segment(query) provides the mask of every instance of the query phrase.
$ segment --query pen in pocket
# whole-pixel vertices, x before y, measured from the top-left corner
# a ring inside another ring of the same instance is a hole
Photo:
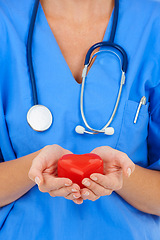
[[[143,96],[140,101],[138,106],[136,114],[134,120],[134,125],[137,121],[140,110],[143,104],[144,106],[146,103],[146,98],[147,97]]]

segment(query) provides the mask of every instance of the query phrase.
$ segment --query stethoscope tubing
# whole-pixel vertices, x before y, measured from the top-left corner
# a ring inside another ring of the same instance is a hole
[[[38,100],[36,84],[34,71],[32,57],[32,44],[33,34],[36,18],[39,4],[39,0],[35,0],[34,6],[31,18],[29,29],[27,41],[27,48],[26,46],[27,54],[27,61],[29,72],[31,84],[33,100],[33,105],[38,105]]]
[[[109,40],[109,42],[112,42],[113,44],[115,36],[117,27],[118,20],[119,10],[119,0],[115,0],[114,2],[115,2],[114,12],[113,21],[111,32]]]
[[[117,44],[114,43],[114,40],[117,27],[119,10],[119,0],[115,0],[114,16],[113,21],[110,37],[108,41],[99,42],[93,45],[88,51],[86,55],[83,72],[82,75],[82,84],[81,88],[80,105],[81,115],[84,123],[86,127],[92,131],[93,132],[91,132],[84,130],[84,132],[91,134],[97,134],[95,133],[105,132],[105,131],[109,126],[113,120],[113,119],[115,115],[119,104],[123,86],[125,82],[125,75],[127,71],[128,65],[128,59],[127,55],[125,51],[122,47]],[[88,67],[92,61],[93,57],[102,51],[106,51],[111,52],[116,56],[117,56],[120,62],[121,66],[121,71],[122,71],[121,75],[121,79],[118,93],[114,107],[111,115],[108,121],[103,128],[99,129],[95,129],[90,126],[89,125],[85,117],[84,110],[84,89],[87,73]],[[110,48],[105,50],[100,50],[94,54],[91,59],[91,57],[92,53],[98,48],[102,48],[102,47]],[[118,56],[121,55],[122,59]],[[119,54],[115,52],[117,51]]]
[[[86,55],[85,61],[84,65],[88,65],[89,64],[91,55],[93,51],[97,48],[104,47],[108,47],[112,49],[116,49],[122,56],[123,61],[122,62],[122,71],[126,73],[127,72],[128,64],[128,58],[126,53],[124,49],[120,46],[119,45],[112,42],[106,41],[102,41],[104,42],[99,42],[93,45],[88,51]]]
[[[118,95],[116,99],[116,102],[112,113],[111,116],[108,121],[103,128],[99,129],[95,129],[89,126],[89,125],[85,117],[84,110],[84,89],[87,72],[87,69],[92,59],[91,59],[87,66],[86,64],[85,67],[83,71],[82,78],[81,94],[80,99],[80,105],[81,115],[84,123],[86,127],[92,131],[92,132],[85,131],[85,132],[90,134],[94,134],[102,132],[105,132],[105,130],[111,123],[112,122],[117,110],[119,103],[122,91],[122,88],[125,83],[125,73],[122,69],[122,65],[121,68],[121,79],[119,88]],[[99,53],[103,51],[105,52],[105,51],[113,53],[119,60],[121,64],[121,60],[119,56],[115,52],[108,50],[103,50],[95,53],[92,57],[93,59],[94,55],[98,55],[96,54]]]

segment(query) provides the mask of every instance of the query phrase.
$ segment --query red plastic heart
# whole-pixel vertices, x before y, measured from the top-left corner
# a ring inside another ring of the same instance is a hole
[[[63,177],[71,179],[73,183],[77,183],[82,189],[84,187],[82,183],[82,180],[85,178],[89,178],[92,173],[99,173],[103,174],[103,161],[98,155],[91,153],[89,153],[87,154],[78,155],[74,154],[68,154],[61,157],[58,162],[58,177]]]

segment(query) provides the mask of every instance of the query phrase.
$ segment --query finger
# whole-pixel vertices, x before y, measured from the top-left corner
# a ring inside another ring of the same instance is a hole
[[[115,173],[111,175],[110,174],[108,175],[104,175],[96,173],[95,173],[90,176],[90,177],[93,181],[104,188],[108,190],[108,194],[111,189],[111,191],[112,191],[121,189],[123,185],[123,180],[122,176],[120,177],[121,176],[116,177]],[[106,195],[111,195],[109,194]]]
[[[80,198],[81,198],[81,193],[79,192],[75,193],[71,193],[65,197],[66,199],[71,200],[76,200]]]
[[[80,199],[73,200],[73,202],[79,205],[83,203],[83,198],[78,198]]]
[[[84,185],[93,192],[96,196],[100,197],[101,196],[110,195],[112,192],[113,191],[104,187],[104,186],[97,183],[87,178],[85,178],[84,180],[83,178],[82,184]]]
[[[116,156],[115,156],[117,161],[122,169],[124,174],[126,175],[124,176],[130,177],[130,176],[133,172],[135,168],[135,165],[127,155],[127,154],[124,153],[117,150],[116,151]]]
[[[36,158],[35,157],[32,163],[31,167],[28,174],[28,177],[38,185],[43,182],[43,178],[42,173],[45,168],[45,165],[43,159],[43,155],[39,154],[38,155]]]
[[[46,180],[45,178],[42,184],[41,182],[38,186],[39,186],[39,190],[43,192],[47,192],[57,190],[61,188],[70,186],[72,185],[72,181],[70,179],[66,178],[57,178],[53,176],[49,176]]]
[[[50,191],[49,193],[52,197],[59,196],[64,197],[71,200],[79,198],[81,196],[80,193],[80,187],[78,185],[74,184],[72,186],[68,187],[63,187],[57,190]]]
[[[98,196],[93,192],[90,190],[86,188],[82,189],[81,190],[81,195],[84,200],[88,200],[95,201],[98,199],[99,199],[100,196]]]
[[[70,190],[66,196],[64,197],[67,199],[71,200],[75,200],[81,197],[80,190],[80,189],[79,185],[75,184],[73,184],[70,188]]]

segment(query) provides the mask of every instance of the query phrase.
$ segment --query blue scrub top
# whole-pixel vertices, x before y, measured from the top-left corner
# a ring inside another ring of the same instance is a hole
[[[129,64],[126,81],[116,116],[111,125],[115,128],[115,133],[112,137],[99,134],[94,136],[90,135],[78,135],[74,129],[78,124],[83,125],[80,113],[80,93],[81,85],[75,81],[48,24],[41,6],[39,6],[33,38],[33,58],[39,102],[49,108],[53,114],[54,120],[50,129],[45,132],[35,132],[29,126],[26,119],[27,112],[33,103],[31,88],[26,58],[26,45],[29,26],[34,0],[0,0],[0,134],[0,152],[1,160],[8,161],[36,151],[49,144],[58,144],[76,154],[87,153],[99,146],[107,145],[124,152],[137,164],[144,167],[160,170],[160,41],[160,2],[151,0],[120,0],[120,5],[118,25],[116,33],[115,42],[123,47],[128,54]],[[144,213],[131,206],[117,194],[113,192],[111,196],[105,196],[94,202],[86,200],[82,205],[77,205],[70,201],[60,197],[52,198],[49,194],[40,192],[36,185],[26,194],[14,202],[0,209],[0,240],[7,240],[46,240],[50,239],[59,240],[85,239],[100,240],[106,239],[111,240],[115,239],[124,240],[158,240],[160,232],[160,217]],[[102,128],[109,118],[113,109],[117,95],[120,81],[120,68],[119,63],[113,55],[108,53],[98,55],[88,74],[85,89],[84,110],[89,124],[95,128]],[[142,106],[136,125],[133,122],[141,96],[146,96],[147,104]],[[113,17],[113,13],[104,37],[105,42],[109,39]]]

